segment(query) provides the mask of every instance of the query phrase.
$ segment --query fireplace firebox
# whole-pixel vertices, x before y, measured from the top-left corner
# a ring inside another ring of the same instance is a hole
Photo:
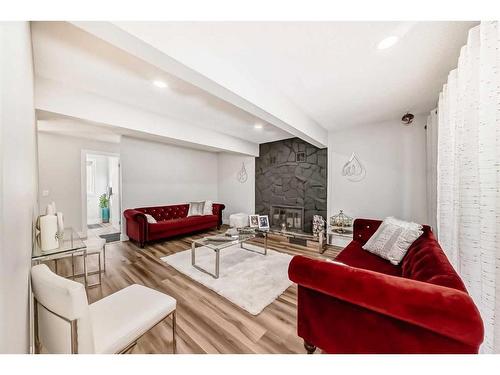
[[[287,230],[302,231],[304,230],[304,207],[294,206],[275,205],[271,205],[270,210],[270,226],[273,228],[282,228],[284,223]]]

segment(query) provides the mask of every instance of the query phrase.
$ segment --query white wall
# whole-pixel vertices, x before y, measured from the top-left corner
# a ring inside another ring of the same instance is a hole
[[[423,223],[427,223],[426,193],[425,116],[417,116],[411,126],[405,126],[398,121],[366,125],[334,132],[330,132],[328,149],[329,157],[329,185],[328,208],[329,216],[343,209],[346,214],[355,218],[383,218],[391,215],[404,219]],[[366,178],[359,182],[351,182],[341,175],[341,169],[351,156],[352,152],[356,154],[366,169]]]
[[[123,137],[120,144],[94,141],[82,138],[39,132],[39,140],[40,210],[43,211],[49,202],[55,201],[58,209],[64,213],[66,226],[73,226],[77,231],[82,231],[81,188],[81,150],[88,150],[120,153],[122,180],[122,211],[129,208],[181,203],[208,199],[225,204],[224,218],[227,223],[230,214],[237,212],[253,213],[255,206],[255,158],[231,153],[218,153],[193,149],[127,137]],[[237,174],[244,161],[248,176],[247,182],[243,184],[237,181]],[[44,190],[50,191],[48,197],[41,196]]]
[[[79,231],[83,231],[82,218],[82,211],[81,154],[82,150],[88,150],[115,153],[119,153],[119,144],[95,141],[88,139],[38,132],[39,185],[39,194],[40,210],[42,214],[48,203],[55,201],[58,211],[63,212],[65,226],[70,226]],[[44,190],[49,190],[49,196],[42,196]]]
[[[223,222],[229,224],[229,215],[233,213],[243,212],[249,214],[253,214],[255,209],[255,158],[251,157],[228,153],[218,153],[218,201],[225,204],[226,208],[223,212]],[[238,173],[241,169],[244,162],[248,177],[246,183],[240,183],[237,178]]]
[[[225,204],[226,208],[223,213],[224,222],[228,222],[229,214],[238,212],[253,213],[255,208],[255,158],[231,153],[218,153],[191,149],[160,143],[151,142],[128,137],[122,137],[121,148],[122,190],[122,199],[123,209],[138,207],[182,203],[208,199]],[[238,183],[237,176],[244,161],[248,176],[246,183]]]
[[[36,143],[35,120],[33,97],[33,71],[30,30],[29,22],[0,22],[0,260],[0,353],[26,353],[29,349],[29,305],[28,300],[30,260],[32,248],[33,221],[37,211],[36,202],[37,177],[36,172]]]
[[[217,176],[218,161],[216,153],[191,149],[160,143],[146,141],[128,137],[122,137],[121,148],[122,196],[122,210],[139,207],[175,204],[207,199],[217,201]]]

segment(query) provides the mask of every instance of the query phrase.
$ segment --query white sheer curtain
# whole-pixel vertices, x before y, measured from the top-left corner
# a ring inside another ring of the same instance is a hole
[[[467,45],[462,48],[457,69],[451,71],[439,97],[437,116],[431,112],[428,122],[428,150],[434,151],[437,143],[437,186],[433,186],[432,169],[430,166],[429,191],[437,191],[436,208],[432,207],[433,196],[429,198],[428,206],[437,219],[437,231],[440,243],[452,263],[463,279],[469,292],[479,308],[485,325],[485,339],[481,351],[487,353],[500,353],[500,30],[497,22],[485,22],[470,30]],[[432,164],[432,156],[428,156],[428,162]],[[430,129],[437,130],[437,142],[435,133]]]
[[[438,110],[436,109],[431,112],[427,119],[426,128],[426,153],[427,161],[426,159],[427,182],[427,205],[428,219],[427,223],[432,227],[435,234],[437,234],[437,150],[438,128]]]

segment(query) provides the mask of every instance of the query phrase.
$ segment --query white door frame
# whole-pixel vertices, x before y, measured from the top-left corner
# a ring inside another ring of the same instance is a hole
[[[122,214],[121,210],[122,206],[122,185],[121,162],[121,158],[119,153],[115,153],[100,151],[90,150],[86,149],[82,149],[81,152],[81,210],[82,214],[81,218],[82,222],[82,231],[80,235],[85,238],[87,237],[87,189],[86,162],[88,154],[94,155],[98,155],[116,157],[119,159],[118,168],[119,178],[119,193],[120,197],[119,201],[120,223],[122,220],[121,216]]]

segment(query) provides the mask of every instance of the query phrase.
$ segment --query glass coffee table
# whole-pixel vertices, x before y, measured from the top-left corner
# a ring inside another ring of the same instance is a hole
[[[258,232],[256,233],[241,234],[235,239],[228,241],[219,241],[213,240],[208,237],[196,240],[193,240],[191,248],[191,258],[192,266],[201,271],[215,278],[219,278],[220,258],[220,252],[225,249],[235,245],[240,245],[240,248],[246,251],[253,252],[264,256],[267,255],[267,233],[262,233]],[[196,248],[203,246],[215,251],[215,273],[212,273],[196,264]],[[244,246],[245,242],[260,236],[260,237],[264,237],[264,246],[263,251],[259,251],[248,248]]]

